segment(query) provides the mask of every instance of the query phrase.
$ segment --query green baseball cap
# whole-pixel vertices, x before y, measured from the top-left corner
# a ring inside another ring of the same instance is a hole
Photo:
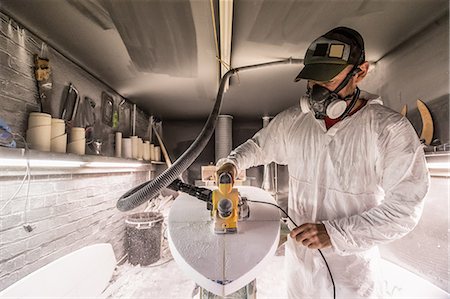
[[[331,80],[349,65],[359,65],[365,61],[364,41],[361,35],[356,31],[350,28],[344,27],[337,27],[324,34],[311,43],[305,55],[304,62],[304,67],[297,76],[294,81],[296,82],[303,79],[325,82]]]

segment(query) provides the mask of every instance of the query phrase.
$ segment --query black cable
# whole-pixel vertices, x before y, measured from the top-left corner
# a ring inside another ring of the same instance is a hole
[[[328,271],[333,287],[333,298],[335,299],[336,297],[336,293],[334,280],[329,266],[323,254],[320,249],[317,249],[322,257],[324,261]],[[295,227],[299,227],[298,226],[288,214],[286,211],[285,211],[279,206],[275,204],[267,202],[252,200],[246,200],[249,202],[261,203],[271,205],[276,207],[282,211],[295,226]]]

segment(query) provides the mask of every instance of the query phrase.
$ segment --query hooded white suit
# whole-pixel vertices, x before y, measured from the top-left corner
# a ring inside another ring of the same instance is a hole
[[[363,92],[360,97],[370,101],[360,110],[336,124],[327,131],[323,120],[316,120],[312,112],[304,114],[299,107],[293,107],[277,115],[268,126],[233,151],[228,158],[218,161],[219,166],[226,162],[233,162],[239,170],[272,162],[288,165],[289,175],[289,214],[297,224],[323,222],[331,239],[332,248],[322,250],[329,265],[335,281],[337,298],[382,297],[382,286],[378,280],[378,245],[400,238],[412,230],[421,216],[424,197],[428,189],[429,179],[423,149],[413,128],[406,118],[384,106],[379,98]],[[289,238],[286,245],[286,261],[288,293],[290,298],[330,298],[333,294],[331,281],[323,260],[317,250],[307,248]]]

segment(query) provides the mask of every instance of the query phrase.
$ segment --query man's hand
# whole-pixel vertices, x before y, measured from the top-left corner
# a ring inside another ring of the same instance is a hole
[[[311,249],[318,249],[331,247],[331,243],[330,238],[327,232],[324,224],[320,223],[315,224],[311,223],[304,223],[298,227],[294,228],[290,233],[291,238],[295,239],[297,243],[301,244]]]
[[[234,181],[237,175],[237,170],[233,163],[226,163],[217,169],[216,174],[216,181],[217,183],[218,179],[222,173],[230,173],[232,177],[234,184]]]

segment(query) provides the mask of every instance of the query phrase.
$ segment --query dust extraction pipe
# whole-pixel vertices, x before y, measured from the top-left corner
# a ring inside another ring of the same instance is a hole
[[[262,68],[268,66],[298,63],[303,63],[303,59],[294,59],[290,58],[285,60],[240,67],[235,69],[231,69],[222,77],[214,106],[202,130],[198,136],[188,149],[175,161],[173,165],[153,180],[145,182],[131,189],[121,196],[117,202],[116,206],[121,211],[128,211],[133,209],[144,203],[149,199],[156,197],[162,189],[166,187],[176,179],[191,165],[204,149],[212,135],[214,131],[217,119],[221,108],[223,97],[225,84],[229,77],[240,71]]]

